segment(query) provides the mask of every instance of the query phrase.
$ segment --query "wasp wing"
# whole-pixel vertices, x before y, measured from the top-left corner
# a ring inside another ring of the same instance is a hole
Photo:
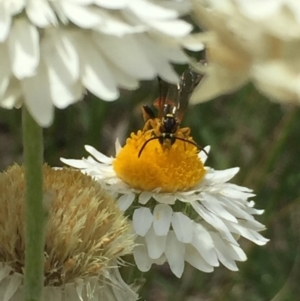
[[[178,87],[178,96],[177,115],[177,119],[181,122],[185,113],[187,107],[192,94],[194,90],[199,83],[203,77],[204,75],[197,72],[190,67],[185,71],[184,71],[181,77],[179,86]]]
[[[159,97],[155,100],[153,104],[158,110],[158,118],[162,118],[164,114],[164,105],[168,104],[176,108],[176,115],[177,119],[181,122],[185,113],[187,107],[192,94],[194,90],[199,83],[203,77],[203,74],[198,73],[190,67],[184,71],[177,85],[171,84],[158,77],[159,87]]]
[[[155,100],[153,104],[158,110],[158,118],[161,119],[164,115],[164,108],[165,104],[169,104],[172,107],[176,107],[177,109],[178,103],[178,86],[173,84],[171,84],[163,80],[162,78],[158,77],[159,89],[159,97]]]

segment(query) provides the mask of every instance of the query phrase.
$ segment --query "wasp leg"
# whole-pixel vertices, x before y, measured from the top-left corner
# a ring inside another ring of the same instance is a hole
[[[148,119],[145,124],[143,128],[143,132],[145,133],[146,132],[149,130],[153,129],[156,132],[158,132],[159,126],[160,126],[157,120],[158,119]]]
[[[191,132],[191,129],[188,127],[184,127],[186,128],[180,128],[180,132],[182,133],[184,137],[189,137]]]
[[[184,128],[180,128],[180,130],[179,130],[184,137],[186,138],[182,139],[184,138],[175,137],[179,140],[187,142],[197,147],[198,152],[203,151],[208,157],[208,154],[203,147],[199,146],[197,143],[192,140],[193,141],[185,139],[190,137],[191,130],[189,129],[191,128],[186,127]],[[184,147],[186,147],[185,144]]]

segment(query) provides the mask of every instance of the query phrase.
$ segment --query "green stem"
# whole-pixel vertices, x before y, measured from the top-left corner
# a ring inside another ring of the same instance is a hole
[[[43,137],[42,130],[38,124],[33,119],[25,106],[23,106],[22,119],[23,134],[24,156],[26,191],[26,227],[25,256],[25,274],[24,278],[25,296],[25,301],[40,301],[42,297],[44,274],[44,262],[43,258],[44,246],[44,225],[45,227],[43,204],[43,176],[42,172],[43,160]]]

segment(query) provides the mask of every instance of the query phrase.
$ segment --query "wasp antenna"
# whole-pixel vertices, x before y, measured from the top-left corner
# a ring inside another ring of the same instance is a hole
[[[205,150],[205,149],[201,147],[197,144],[194,142],[190,141],[190,140],[178,137],[176,137],[176,139],[189,143],[195,146],[196,147],[198,148],[196,149],[203,151],[208,157],[208,154]]]
[[[138,157],[138,159],[141,155],[144,149],[149,142],[156,139],[159,139],[159,137],[153,137],[151,138],[146,141],[145,142],[139,152]]]
[[[199,148],[198,146],[199,150],[203,151],[206,155],[208,158],[208,154],[204,148],[200,147]]]
[[[198,144],[198,149],[202,151],[203,151],[203,152],[208,158],[208,153],[202,146],[201,148]]]

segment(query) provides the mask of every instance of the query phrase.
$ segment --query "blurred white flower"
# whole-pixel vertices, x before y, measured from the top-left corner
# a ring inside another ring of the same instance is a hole
[[[100,184],[78,171],[67,168],[55,169],[44,165],[43,172],[44,178],[45,208],[47,208],[47,222],[45,232],[44,261],[44,300],[51,301],[77,301],[81,300],[90,301],[100,300],[115,301],[136,301],[138,296],[134,289],[123,281],[119,271],[119,265],[123,263],[120,257],[132,253],[134,243],[129,224],[123,214],[109,194],[102,188]],[[24,301],[24,295],[24,265],[25,229],[24,224],[25,196],[24,169],[20,166],[14,165],[0,175],[0,187],[1,191],[0,202],[1,207],[0,216],[0,300],[7,301]]]
[[[154,140],[145,147],[140,157],[138,155],[141,148],[151,136],[151,131],[144,133],[140,131],[136,134],[132,133],[123,148],[116,142],[116,158],[108,158],[89,145],[84,148],[93,156],[83,160],[61,159],[65,163],[79,169],[100,181],[105,188],[118,198],[119,207],[131,216],[133,229],[137,236],[136,241],[137,245],[134,250],[134,258],[139,269],[144,272],[148,271],[153,263],[162,264],[167,261],[172,271],[177,277],[181,277],[186,261],[198,269],[205,272],[211,272],[221,263],[229,269],[234,271],[238,270],[235,261],[243,261],[247,259],[237,240],[241,235],[259,245],[264,245],[268,240],[258,233],[266,228],[254,219],[253,215],[260,214],[264,211],[253,209],[254,202],[247,200],[255,195],[250,189],[232,184],[226,183],[239,171],[239,167],[221,171],[217,171],[203,165],[207,157],[202,150],[198,155],[194,145],[177,140],[170,149],[163,149],[158,141]],[[207,146],[206,153],[210,150]]]
[[[300,4],[299,0],[225,0],[221,2],[214,0],[192,0],[195,19],[205,31],[198,36],[200,41],[204,42],[207,48],[208,65],[199,67],[200,71],[205,72],[206,76],[202,81],[192,97],[192,102],[197,103],[211,99],[219,95],[233,91],[249,81],[253,83],[261,93],[273,100],[283,102],[290,102],[299,104],[300,98]]]
[[[204,46],[195,40],[187,39],[192,27],[189,23],[179,19],[181,14],[190,10],[188,1],[124,0],[0,0],[0,54],[1,58],[0,79],[0,107],[11,108],[22,105],[24,101],[30,112],[40,125],[49,126],[53,119],[54,107],[63,108],[81,99],[86,89],[107,102],[119,98],[119,88],[134,89],[138,87],[138,81],[151,79],[158,75],[171,82],[177,82],[177,76],[170,63],[186,63],[188,59],[182,48],[186,47],[197,51]]]

